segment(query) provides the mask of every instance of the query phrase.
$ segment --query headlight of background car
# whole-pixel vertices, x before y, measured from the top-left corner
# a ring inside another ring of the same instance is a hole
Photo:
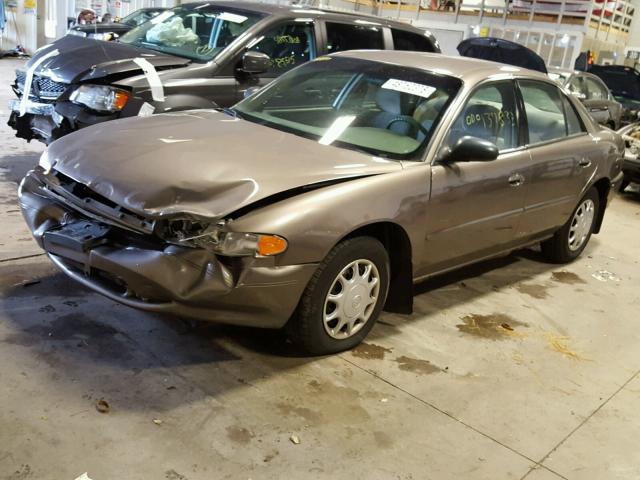
[[[109,86],[95,85],[82,85],[70,95],[70,100],[75,103],[84,105],[94,110],[102,112],[117,112],[123,109],[130,97],[130,93],[126,91]]]

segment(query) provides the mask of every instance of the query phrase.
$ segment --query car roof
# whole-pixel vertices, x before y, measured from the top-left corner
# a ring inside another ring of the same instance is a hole
[[[392,20],[371,15],[354,12],[334,10],[327,8],[295,4],[283,5],[240,0],[233,1],[227,0],[213,0],[208,2],[202,2],[184,3],[179,7],[193,9],[207,5],[221,7],[238,10],[244,10],[253,11],[268,15],[287,17],[298,17],[302,15],[311,18],[321,18],[333,20],[338,20],[367,19],[380,25],[421,33],[425,33],[425,29],[418,28],[407,23]]]
[[[493,75],[502,74],[522,75],[547,82],[551,82],[548,76],[541,72],[496,62],[460,56],[450,56],[434,53],[388,50],[352,50],[332,54],[331,56],[342,57],[351,57],[403,66],[408,66],[430,72],[453,76],[473,83],[477,83]]]

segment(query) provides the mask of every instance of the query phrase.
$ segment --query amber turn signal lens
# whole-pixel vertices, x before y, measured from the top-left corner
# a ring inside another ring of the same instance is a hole
[[[127,92],[123,91],[117,91],[114,93],[113,104],[113,108],[118,111],[122,110],[126,104],[130,96],[131,95]]]
[[[287,241],[283,238],[278,236],[272,235],[260,235],[258,242],[258,251],[259,255],[264,256],[271,256],[279,254],[285,251],[288,245]]]

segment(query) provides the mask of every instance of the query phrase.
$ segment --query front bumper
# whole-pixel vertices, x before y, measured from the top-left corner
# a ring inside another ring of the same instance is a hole
[[[19,116],[21,99],[17,98],[9,101],[10,118],[8,123],[16,132],[16,136],[28,140],[36,139],[48,144],[61,137],[76,130],[99,123],[116,119],[126,115],[122,112],[111,114],[101,114],[93,113],[81,106],[68,101],[59,101],[55,103],[44,103],[28,100],[25,115]]]
[[[46,187],[35,172],[30,172],[20,186],[20,203],[24,217],[37,242],[64,273],[86,286],[114,300],[129,306],[155,312],[163,312],[224,323],[269,328],[281,328],[292,315],[309,280],[317,268],[316,264],[276,266],[274,259],[234,258],[221,257],[203,249],[188,248],[172,245],[109,225],[103,225],[110,232],[89,248],[76,248],[54,240],[51,232],[78,221],[94,225],[102,225],[99,221],[82,216],[78,211],[51,198]]]

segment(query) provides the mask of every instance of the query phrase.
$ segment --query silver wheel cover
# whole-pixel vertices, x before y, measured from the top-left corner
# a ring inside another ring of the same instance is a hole
[[[592,199],[586,199],[577,208],[571,221],[568,238],[568,246],[570,251],[575,251],[582,247],[590,233],[595,215],[595,205]]]
[[[324,303],[323,316],[323,323],[326,333],[332,338],[341,340],[346,339],[356,334],[369,320],[375,308],[380,292],[380,276],[378,270],[373,262],[367,259],[358,259],[348,264],[337,276],[332,283]]]

